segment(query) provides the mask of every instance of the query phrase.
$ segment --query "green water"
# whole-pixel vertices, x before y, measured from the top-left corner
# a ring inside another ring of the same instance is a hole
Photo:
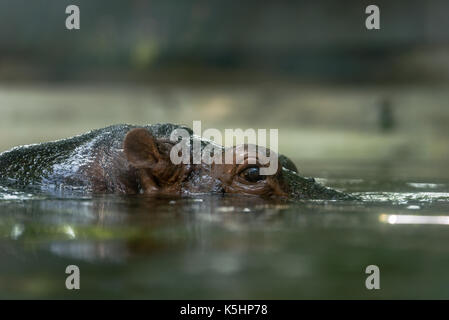
[[[318,175],[326,185],[357,194],[362,200],[347,202],[309,201],[295,203],[237,196],[222,196],[200,195],[190,198],[163,198],[103,196],[87,197],[52,197],[0,188],[0,298],[74,298],[225,299],[382,298],[449,298],[449,181],[443,167],[393,167],[380,164],[369,166],[320,166],[310,172]],[[65,267],[76,264],[81,270],[81,289],[69,291],[65,287]],[[380,290],[366,290],[365,285],[365,268],[372,263],[380,268]]]

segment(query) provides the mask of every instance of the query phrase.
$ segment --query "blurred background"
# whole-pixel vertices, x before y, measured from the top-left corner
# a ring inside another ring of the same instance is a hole
[[[449,298],[449,234],[447,230],[449,194],[449,1],[445,0],[345,0],[285,1],[151,0],[0,0],[0,152],[15,146],[65,138],[116,123],[143,124],[167,122],[191,125],[193,120],[202,120],[202,128],[279,128],[279,151],[294,160],[303,175],[317,177],[326,185],[349,192],[361,192],[363,202],[302,202],[285,204],[248,197],[201,197],[174,200],[126,197],[48,198],[0,188],[0,298],[221,298],[330,298]],[[71,263],[81,266],[81,293],[65,290],[65,267]],[[381,267],[381,290],[365,290],[365,267],[373,263]],[[66,6],[74,4],[80,7],[80,30],[66,30]],[[374,3],[380,8],[380,30],[367,30],[365,8]]]
[[[367,30],[365,9],[372,1],[284,1],[276,2],[199,0],[195,1],[41,0],[0,0],[0,152],[19,145],[63,138],[115,123],[142,124],[164,122],[181,123],[192,127],[192,120],[201,120],[204,128],[279,128],[280,152],[290,156],[309,174],[350,164],[365,170],[367,163],[381,164],[382,170],[394,167],[396,174],[432,176],[447,175],[445,169],[449,156],[449,2],[442,0],[418,1],[374,1],[380,8],[380,30]],[[65,7],[71,4],[79,5],[81,30],[65,29]],[[421,168],[420,172],[403,169],[408,165]]]

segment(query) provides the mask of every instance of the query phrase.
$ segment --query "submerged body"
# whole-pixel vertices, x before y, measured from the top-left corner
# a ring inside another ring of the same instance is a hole
[[[68,139],[34,145],[18,147],[0,154],[0,183],[19,188],[37,188],[42,191],[75,190],[85,193],[151,194],[160,193],[170,194],[217,193],[235,193],[264,196],[277,196],[304,199],[351,199],[349,195],[336,191],[319,184],[312,178],[301,177],[293,163],[287,157],[279,156],[279,168],[275,175],[263,177],[258,174],[259,165],[241,164],[182,164],[174,165],[169,158],[170,151],[174,143],[170,141],[170,134],[179,127],[189,131],[192,139],[200,139],[192,135],[191,129],[171,124],[156,124],[142,127],[130,125],[116,125],[96,130]],[[201,140],[203,146],[210,141]]]

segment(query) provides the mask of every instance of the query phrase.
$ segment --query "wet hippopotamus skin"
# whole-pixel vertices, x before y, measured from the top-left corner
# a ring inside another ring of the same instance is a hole
[[[231,193],[269,197],[286,197],[300,199],[351,199],[349,195],[326,187],[318,183],[314,179],[300,176],[296,167],[288,158],[282,155],[278,157],[279,164],[276,174],[265,176],[259,176],[257,166],[245,164],[173,164],[169,157],[170,151],[174,144],[169,138],[172,131],[178,128],[185,128],[190,134],[192,139],[198,139],[189,128],[171,124],[156,124],[141,127],[130,125],[116,125],[92,131],[85,134],[62,140],[34,145],[17,147],[0,154],[0,183],[19,188],[36,188],[42,191],[69,190],[76,190],[84,194],[112,193],[121,194],[185,194],[208,193]],[[201,139],[202,147],[209,142]]]

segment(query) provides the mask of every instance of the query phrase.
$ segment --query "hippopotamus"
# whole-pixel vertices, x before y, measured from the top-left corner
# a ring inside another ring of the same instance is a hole
[[[181,127],[189,131],[191,139],[199,139],[203,147],[207,142],[202,138],[194,135],[191,129],[183,126],[171,124],[159,124],[140,126],[121,124],[95,130],[67,139],[33,145],[16,147],[0,154],[0,184],[26,189],[33,188],[43,191],[73,190],[86,194],[101,194],[110,193],[130,195],[137,194],[155,195],[160,194],[186,195],[205,193],[242,194],[250,196],[295,198],[300,199],[351,199],[350,195],[321,185],[312,178],[303,177],[291,160],[281,154],[277,157],[279,164],[274,174],[265,176],[261,175],[257,164],[208,164],[203,162],[196,164],[173,163],[169,158],[170,151],[174,144],[169,138],[172,131]]]

